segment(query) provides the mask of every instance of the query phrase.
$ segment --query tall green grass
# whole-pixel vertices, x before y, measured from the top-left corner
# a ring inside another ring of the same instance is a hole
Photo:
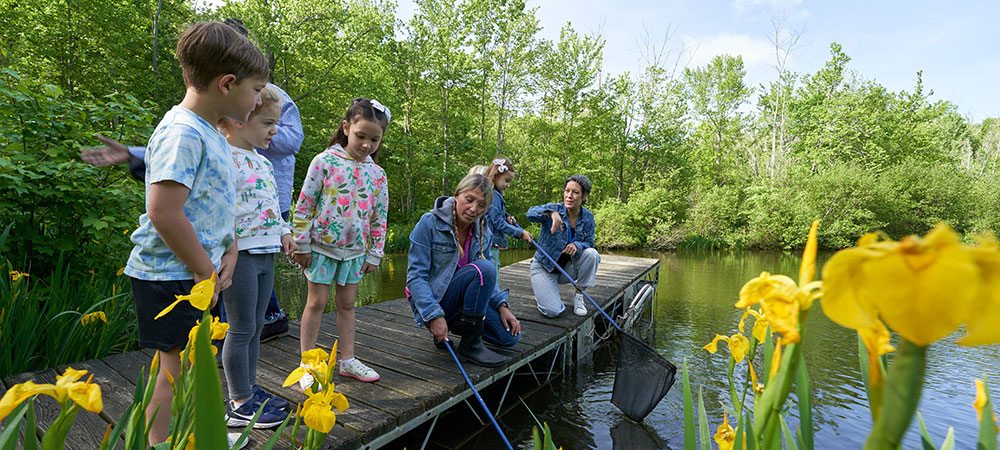
[[[52,273],[16,277],[10,272],[20,272],[22,268],[14,267],[1,250],[11,228],[7,228],[0,236],[0,267],[4,268],[0,276],[0,349],[0,378],[19,373],[53,367],[61,364],[97,358],[134,349],[136,341],[136,323],[128,277],[119,276],[104,278],[86,272],[76,273],[59,257]],[[84,325],[80,320],[85,314],[104,311],[107,322],[97,321]]]

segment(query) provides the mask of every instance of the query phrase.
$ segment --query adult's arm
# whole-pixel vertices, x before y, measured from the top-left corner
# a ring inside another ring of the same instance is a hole
[[[544,224],[552,220],[548,213],[558,210],[556,202],[547,204],[530,207],[527,213],[528,220],[530,221]]]
[[[438,317],[444,317],[445,313],[434,296],[429,282],[430,268],[432,261],[432,229],[435,218],[428,213],[422,217],[410,235],[410,246],[408,254],[407,279],[406,284],[411,298],[422,320],[427,323]]]

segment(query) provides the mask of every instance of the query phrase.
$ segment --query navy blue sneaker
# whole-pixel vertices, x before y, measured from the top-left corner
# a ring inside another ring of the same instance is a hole
[[[227,402],[226,407],[226,422],[228,427],[244,427],[250,424],[251,421],[262,403],[257,396],[251,396],[249,400],[235,410],[231,402]],[[287,412],[274,408],[269,405],[265,405],[254,427],[260,429],[276,427],[282,423],[288,415]]]
[[[267,405],[283,411],[290,412],[290,403],[284,399],[265,391],[258,386],[260,385],[253,385],[252,388],[253,395],[261,404],[267,399]]]

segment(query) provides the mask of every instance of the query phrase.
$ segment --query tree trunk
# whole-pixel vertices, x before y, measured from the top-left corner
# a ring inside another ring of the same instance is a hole
[[[162,0],[158,0],[157,7],[153,20],[153,35],[152,58],[152,63],[153,79],[154,85],[158,80],[158,20],[162,10]]]

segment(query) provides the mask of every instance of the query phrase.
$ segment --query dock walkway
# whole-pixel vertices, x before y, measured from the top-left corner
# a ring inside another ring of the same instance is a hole
[[[327,449],[374,449],[385,445],[401,435],[436,418],[448,409],[467,401],[472,395],[448,352],[434,347],[430,333],[414,325],[412,312],[405,298],[356,308],[356,343],[359,356],[380,373],[381,379],[373,384],[340,377],[335,381],[337,390],[347,396],[351,407],[337,416],[337,422],[326,441]],[[508,357],[508,364],[498,368],[485,368],[470,364],[465,365],[468,375],[479,390],[499,382],[508,386],[516,373],[532,375],[540,383],[565,366],[589,355],[593,349],[595,324],[602,329],[604,319],[588,304],[590,313],[582,318],[573,314],[571,306],[557,319],[545,319],[537,310],[529,279],[529,261],[522,261],[500,269],[500,286],[511,290],[509,306],[522,324],[522,337],[519,344],[509,349],[495,349]],[[104,411],[99,415],[83,411],[79,414],[67,440],[66,449],[92,449],[97,447],[109,424],[121,417],[131,402],[136,379],[144,366],[149,366],[152,352],[137,351],[71,364],[74,369],[86,369],[103,389]],[[643,282],[656,284],[660,263],[656,259],[603,255],[597,275],[597,284],[587,292],[614,317],[620,316],[631,303]],[[261,346],[257,380],[263,388],[294,403],[305,401],[305,394],[280,385],[300,361],[298,324],[293,322],[288,336],[272,340]],[[57,368],[7,377],[0,386],[0,395],[13,385],[30,379],[38,383],[54,383],[56,375],[66,369],[65,365]],[[35,402],[40,432],[58,416],[58,403],[43,395]],[[337,337],[336,316],[335,312],[324,315],[319,337],[320,344],[327,350]],[[250,448],[259,448],[272,434],[267,430],[252,430]],[[498,405],[489,405],[494,413],[507,403],[506,387]],[[561,292],[564,299],[570,298],[572,286],[564,285]],[[284,435],[277,448],[287,448],[291,441]],[[472,397],[473,409],[482,413]]]

